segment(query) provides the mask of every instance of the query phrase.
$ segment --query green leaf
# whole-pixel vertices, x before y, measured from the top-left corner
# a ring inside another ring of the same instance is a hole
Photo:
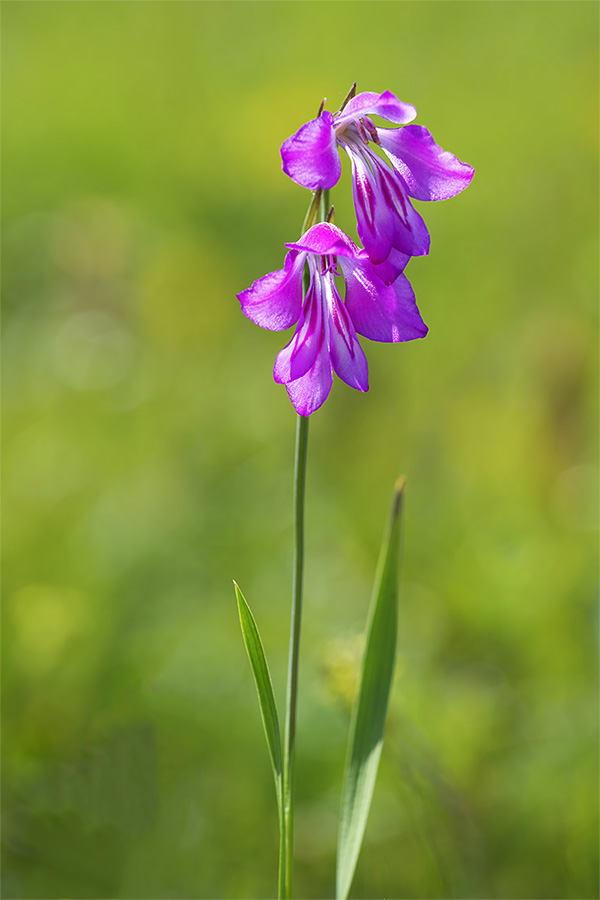
[[[280,728],[271,678],[262,643],[254,617],[238,585],[234,582],[242,633],[257,691],[263,724],[273,771],[279,809],[281,802],[282,780],[282,758]]]
[[[365,830],[376,778],[383,741],[386,716],[395,662],[397,623],[397,589],[400,549],[400,529],[404,479],[399,479],[396,485],[389,521],[382,545],[369,613],[366,644],[359,687],[352,716],[343,788],[338,844],[336,898],[346,900],[354,874]]]

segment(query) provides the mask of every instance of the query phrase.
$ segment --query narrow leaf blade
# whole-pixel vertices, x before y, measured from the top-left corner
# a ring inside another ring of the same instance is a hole
[[[250,663],[259,701],[260,710],[273,771],[277,796],[279,805],[281,798],[282,762],[281,739],[279,722],[271,678],[263,646],[255,620],[249,606],[237,584],[234,582],[236,596],[243,638]]]
[[[343,788],[339,831],[336,882],[336,898],[346,900],[350,890],[365,830],[377,773],[383,741],[385,722],[396,656],[397,610],[397,589],[399,565],[401,519],[404,479],[399,479],[396,485],[389,521],[381,548],[369,613],[366,644],[362,666],[360,683],[352,715]]]

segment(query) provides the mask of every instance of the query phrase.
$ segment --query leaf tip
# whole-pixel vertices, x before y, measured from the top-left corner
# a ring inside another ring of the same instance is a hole
[[[407,480],[405,475],[401,475],[396,481],[394,487],[394,501],[393,514],[397,515],[401,503],[403,498],[404,489],[406,484],[406,480]]]
[[[236,600],[239,608],[244,599],[243,595],[236,581],[232,579],[232,583],[233,583]]]

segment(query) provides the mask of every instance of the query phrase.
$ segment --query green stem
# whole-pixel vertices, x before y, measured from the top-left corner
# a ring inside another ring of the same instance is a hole
[[[304,546],[304,507],[309,418],[298,415],[297,420],[294,483],[294,505],[295,539],[291,623],[288,670],[287,695],[283,761],[283,780],[281,796],[280,822],[279,897],[290,900],[293,890],[294,786],[294,767],[299,658],[302,606]],[[324,222],[329,209],[329,190],[315,192],[303,224],[303,233],[318,221]],[[308,291],[309,273],[304,271],[304,295]]]
[[[293,835],[294,793],[294,772],[296,717],[298,686],[298,670],[301,624],[304,545],[304,500],[309,419],[298,415],[297,422],[294,484],[295,543],[291,627],[289,657],[286,719],[283,766],[283,809],[285,840],[285,882],[282,886],[280,873],[280,891],[283,886],[282,898],[291,898],[293,887]]]
[[[322,201],[322,190],[318,189],[313,195],[312,199],[304,219],[301,230],[301,236],[320,220]]]
[[[279,857],[278,880],[278,898],[284,898],[287,896],[286,891],[286,838],[285,815],[285,806],[283,790],[281,791],[281,803],[279,811]]]

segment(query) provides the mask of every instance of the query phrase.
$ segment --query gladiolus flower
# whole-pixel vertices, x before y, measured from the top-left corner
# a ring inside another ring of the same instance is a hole
[[[388,90],[381,94],[366,92],[356,95],[336,114],[323,109],[319,116],[304,125],[281,146],[283,169],[296,183],[312,190],[333,188],[341,175],[340,146],[348,155],[352,165],[354,202],[356,210],[358,233],[372,263],[377,265],[388,261],[392,248],[409,257],[428,254],[430,239],[424,221],[411,205],[409,197],[426,201],[444,200],[454,196],[470,185],[474,169],[437,145],[426,127],[410,124],[417,114],[414,106],[402,102]],[[370,115],[377,115],[390,122],[404,127],[393,129],[375,127]],[[388,277],[393,278],[401,271],[396,264],[388,264]],[[389,159],[390,166],[372,149],[377,144]]]
[[[401,342],[424,337],[428,330],[418,310],[410,283],[402,273],[387,285],[364,251],[355,245],[341,229],[329,222],[313,225],[297,242],[284,245],[289,249],[284,267],[255,281],[251,287],[238,295],[244,315],[263,328],[280,332],[296,323],[296,329],[291,341],[277,356],[274,369],[274,381],[285,384],[294,408],[302,416],[308,416],[322,405],[331,390],[334,370],[346,384],[360,391],[368,391],[368,365],[357,335],[381,342]],[[345,302],[341,297],[335,280],[343,275],[345,282]],[[308,264],[309,282],[305,297],[303,293],[303,273]],[[397,253],[394,266],[403,266],[408,258]]]

